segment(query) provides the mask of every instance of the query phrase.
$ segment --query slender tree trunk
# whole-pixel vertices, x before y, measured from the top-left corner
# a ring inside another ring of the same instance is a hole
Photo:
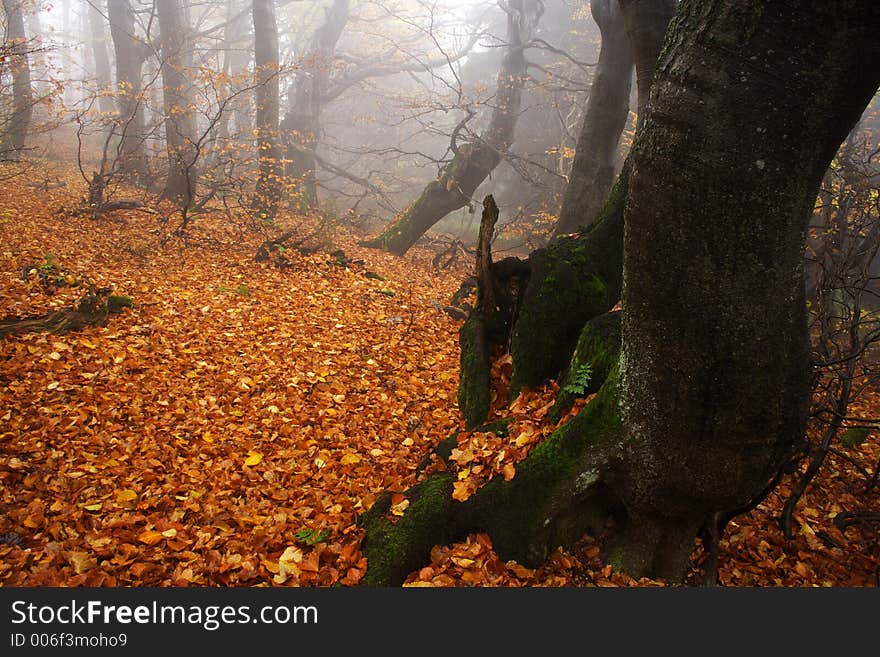
[[[278,141],[279,116],[278,37],[275,15],[274,0],[253,0],[252,7],[255,43],[256,120],[258,144],[259,172],[253,205],[263,218],[272,221],[282,192],[282,179],[283,169]]]
[[[643,124],[644,116],[649,98],[652,80],[657,62],[657,56],[663,44],[667,28],[676,8],[677,0],[618,0],[622,9],[627,32],[631,44],[636,73],[638,91],[637,110],[638,114],[637,131]]]
[[[222,45],[221,50],[222,56],[220,73],[226,76],[220,83],[220,96],[225,98],[232,92],[233,84],[226,81],[238,79],[242,69],[247,66],[247,53],[242,53],[244,39],[247,35],[247,16],[240,13],[234,0],[227,0]],[[249,99],[244,93],[228,102],[227,109],[218,119],[216,127],[216,142],[206,159],[205,168],[211,170],[218,163],[227,146],[242,145],[231,138],[230,125],[234,117],[236,122],[236,136],[248,141],[249,137],[242,137],[253,133],[249,130],[242,130],[240,117],[249,114],[245,108]]]
[[[614,179],[614,172],[618,144],[628,116],[633,63],[631,46],[627,36],[623,16],[617,0],[591,0],[591,12],[601,32],[601,48],[584,115],[582,127],[554,235],[569,233],[591,225],[605,201]]]
[[[192,73],[192,54],[187,39],[188,29],[181,0],[156,0],[161,38],[161,66],[163,81],[163,98],[165,121],[166,148],[168,156],[169,167],[163,196],[188,207],[195,197],[197,180],[195,137],[196,129],[195,117],[190,96],[193,82],[190,77]]]
[[[118,121],[115,130],[120,137],[118,149],[119,166],[122,172],[130,176],[137,182],[145,182],[149,175],[148,164],[144,149],[145,120],[144,115],[144,103],[142,97],[142,69],[147,48],[135,36],[134,14],[129,0],[106,0],[115,56]]]
[[[12,112],[4,131],[2,142],[0,142],[0,159],[15,157],[24,149],[33,111],[33,94],[31,86],[30,66],[28,53],[29,47],[25,30],[21,4],[19,0],[2,0],[7,19],[7,30],[6,39],[11,45],[9,49],[9,64],[12,74],[12,89],[13,95]]]
[[[324,97],[337,43],[349,19],[350,0],[334,0],[332,5],[326,10],[324,22],[315,33],[309,51],[302,59],[290,95],[288,108],[281,126],[287,141],[285,157],[287,161],[285,176],[293,186],[293,199],[296,205],[302,209],[312,208],[317,202],[316,175],[316,151],[320,134],[320,117],[326,102]]]
[[[112,99],[108,94],[111,84],[111,74],[109,57],[106,42],[106,28],[103,17],[96,5],[90,4],[87,9],[91,44],[95,65],[96,80],[99,96],[99,106],[101,113],[107,116],[114,111]]]
[[[622,355],[595,398],[573,419],[532,450],[509,482],[496,477],[463,503],[451,499],[455,473],[435,473],[405,493],[411,504],[402,518],[389,519],[391,495],[381,497],[364,517],[368,585],[396,583],[426,559],[432,546],[477,529],[487,529],[500,556],[538,564],[554,546],[569,544],[587,530],[611,534],[604,547],[609,562],[633,574],[683,580],[700,526],[719,528],[718,522],[759,499],[803,435],[809,399],[809,360],[803,280],[805,233],[821,178],[836,150],[880,85],[880,69],[864,64],[880,60],[880,5],[869,2],[808,0],[793,8],[787,3],[745,4],[737,0],[685,0],[680,7],[657,67],[642,131],[628,161],[631,168],[625,211]]]
[[[488,126],[479,139],[456,147],[454,158],[443,170],[440,176],[425,187],[418,199],[376,238],[363,242],[365,246],[383,249],[397,255],[404,255],[422,235],[449,213],[470,204],[477,188],[491,173],[514,141],[516,124],[520,111],[522,90],[526,76],[527,62],[524,51],[535,30],[542,11],[541,5],[533,0],[511,0],[507,5],[507,46],[498,77],[495,105]]]

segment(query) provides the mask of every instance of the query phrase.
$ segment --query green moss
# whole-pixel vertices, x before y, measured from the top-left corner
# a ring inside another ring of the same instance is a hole
[[[586,322],[610,309],[619,298],[622,282],[623,214],[628,186],[629,167],[625,167],[612,190],[596,224],[587,232],[575,238],[562,238],[533,253],[530,262],[532,274],[524,296],[522,308],[513,331],[511,350],[513,361],[513,375],[511,383],[511,399],[524,387],[537,386],[546,380],[557,376],[569,363],[580,333]]]
[[[387,586],[401,583],[409,573],[428,561],[431,549],[434,545],[448,543],[456,534],[453,512],[454,505],[461,505],[451,498],[453,475],[449,473],[437,473],[408,490],[406,494],[410,504],[402,517],[389,517],[391,494],[385,493],[377,499],[369,511],[361,517],[360,523],[367,531],[361,548],[367,560],[367,570],[361,584],[368,586]]]
[[[490,357],[486,341],[484,323],[478,313],[472,313],[459,331],[460,354],[460,376],[457,396],[459,407],[465,419],[466,426],[469,430],[484,422],[488,415],[490,407]]]
[[[133,307],[134,303],[132,297],[128,296],[110,296],[107,300],[107,310],[111,313],[117,313],[121,312],[122,308],[129,307]]]
[[[607,518],[610,508],[603,483],[606,466],[616,453],[622,429],[618,413],[617,372],[615,367],[598,396],[574,419],[556,431],[531,451],[527,459],[517,465],[517,472],[513,480],[493,479],[465,503],[473,524],[486,527],[499,554],[529,564],[538,564],[545,558],[549,550],[564,541],[559,534],[558,518],[567,514],[573,504],[579,504],[582,520],[593,521],[598,517]],[[566,539],[572,539],[570,527]]]
[[[601,386],[612,369],[617,363],[620,352],[621,330],[621,312],[613,311],[599,316],[588,322],[583,328],[569,366],[560,379],[560,391],[550,414],[551,420],[557,421],[576,399],[596,392]],[[581,391],[575,391],[572,384],[578,374],[586,366],[590,371],[590,381]]]

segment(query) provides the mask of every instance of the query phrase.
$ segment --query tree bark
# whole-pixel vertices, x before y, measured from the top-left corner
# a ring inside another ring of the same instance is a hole
[[[315,32],[308,54],[302,59],[290,97],[290,103],[281,127],[287,139],[285,176],[293,186],[293,199],[298,207],[304,210],[312,207],[318,202],[315,176],[316,166],[316,151],[320,134],[320,116],[325,103],[325,95],[336,45],[349,18],[350,0],[334,0],[330,8],[325,10],[325,21]]]
[[[625,433],[630,436],[621,493],[633,523],[628,546],[620,551],[621,562],[634,572],[681,573],[692,545],[693,530],[709,512],[741,507],[764,488],[803,435],[810,393],[810,369],[803,274],[805,234],[821,179],[835,152],[880,84],[880,69],[863,65],[880,59],[880,7],[874,2],[801,2],[797,12],[780,3],[756,3],[745,10],[741,2],[683,2],[675,32],[659,62],[643,135],[637,142],[626,214],[621,405]],[[684,257],[684,266],[669,266]]]
[[[601,32],[601,46],[594,77],[591,85],[575,155],[557,223],[554,228],[554,236],[573,232],[592,224],[605,201],[613,182],[618,143],[628,117],[633,60],[622,12],[617,0],[591,0],[591,12]]]
[[[145,182],[149,175],[148,164],[143,146],[145,128],[144,109],[142,95],[142,69],[146,54],[146,46],[135,37],[135,27],[134,14],[129,0],[106,0],[115,57],[118,113],[119,117],[115,130],[120,137],[118,152],[119,167],[123,173],[131,177],[137,182]]]
[[[595,398],[573,419],[532,450],[512,481],[493,479],[464,503],[450,500],[454,473],[433,474],[412,489],[411,507],[397,524],[387,517],[389,500],[382,497],[364,517],[368,584],[395,584],[426,559],[432,546],[477,529],[487,529],[500,556],[536,565],[557,545],[568,545],[585,531],[608,532],[603,546],[609,563],[632,574],[683,580],[699,528],[759,500],[803,435],[809,399],[809,361],[803,280],[805,233],[820,181],[836,150],[880,84],[880,69],[863,64],[880,59],[880,7],[876,3],[805,1],[795,10],[785,3],[743,3],[736,0],[684,0],[672,25],[656,71],[642,131],[628,162],[631,170],[625,208],[622,355]]]
[[[9,43],[8,53],[12,75],[12,112],[4,131],[3,138],[0,142],[0,159],[14,158],[24,150],[33,110],[33,91],[32,93],[27,37],[25,31],[21,4],[19,0],[2,0],[7,19],[7,31],[6,38]]]
[[[258,145],[259,173],[253,203],[254,209],[267,221],[273,220],[283,190],[281,153],[278,141],[279,115],[279,80],[278,76],[279,60],[278,34],[275,13],[274,0],[253,0],[252,5],[255,45],[256,122]]]
[[[533,0],[511,0],[507,6],[507,46],[497,81],[497,96],[488,126],[479,138],[458,147],[453,136],[454,159],[445,166],[438,179],[431,182],[425,187],[419,198],[376,238],[363,242],[364,246],[383,249],[397,255],[404,255],[419,238],[446,215],[469,204],[477,188],[491,173],[514,141],[516,121],[520,112],[522,90],[526,77],[527,62],[524,51],[536,28],[542,11],[541,5]]]
[[[156,0],[161,39],[161,67],[163,83],[164,120],[168,161],[169,167],[163,197],[171,199],[185,207],[191,204],[196,194],[197,176],[196,123],[190,95],[193,81],[190,77],[192,73],[192,53],[187,42],[188,27],[180,0]]]

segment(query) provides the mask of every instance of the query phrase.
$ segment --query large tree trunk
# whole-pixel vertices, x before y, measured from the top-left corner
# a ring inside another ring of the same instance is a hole
[[[143,146],[145,126],[144,109],[142,95],[142,69],[146,54],[146,46],[135,37],[134,14],[129,0],[107,0],[107,6],[115,57],[118,111],[119,115],[116,132],[120,137],[118,155],[120,170],[138,182],[143,182],[148,179],[148,165]]]
[[[606,199],[613,182],[618,143],[628,117],[633,62],[630,44],[626,32],[623,14],[617,0],[591,0],[591,12],[601,32],[601,47],[593,80],[591,85],[575,155],[557,223],[554,228],[554,235],[570,233],[593,223]]]
[[[8,53],[9,64],[12,74],[12,83],[13,101],[11,115],[3,132],[3,137],[0,141],[0,159],[14,158],[25,148],[27,133],[30,126],[33,109],[33,91],[32,93],[27,37],[25,31],[21,4],[20,0],[2,0],[7,19],[5,41],[9,44]]]
[[[90,4],[87,9],[92,52],[94,57],[99,109],[104,116],[108,116],[114,111],[112,98],[107,93],[111,84],[111,74],[109,57],[106,42],[106,28],[103,16],[96,5]]]
[[[426,559],[431,547],[478,528],[488,530],[501,556],[537,564],[553,546],[568,544],[586,530],[609,530],[604,550],[611,563],[632,573],[683,580],[700,525],[714,526],[759,499],[803,435],[809,397],[809,371],[803,279],[805,232],[823,172],[880,83],[880,69],[863,64],[880,59],[880,4],[860,2],[802,2],[796,11],[784,3],[763,3],[746,10],[738,0],[685,0],[672,27],[656,71],[643,129],[628,163],[631,168],[625,212],[622,355],[593,402],[531,452],[512,481],[492,480],[463,504],[449,499],[454,473],[435,474],[411,490],[411,506],[396,524],[386,516],[390,499],[382,497],[364,518],[368,584],[395,583]]]
[[[334,0],[330,8],[326,10],[324,23],[315,32],[309,51],[302,59],[289,98],[289,105],[281,126],[287,140],[285,176],[293,186],[292,193],[293,200],[298,207],[305,210],[315,206],[317,202],[316,173],[316,151],[320,134],[320,117],[326,101],[325,94],[337,43],[348,21],[350,0]]]
[[[271,221],[274,217],[283,187],[281,154],[278,142],[279,112],[278,48],[278,34],[275,16],[274,0],[252,0],[255,48],[256,120],[258,144],[259,174],[253,204],[260,216]]]
[[[880,82],[880,69],[863,64],[880,60],[880,7],[875,3],[853,2],[827,3],[818,0],[802,3],[796,12],[784,4],[766,3],[746,14],[737,2],[686,3],[679,18],[697,29],[677,31],[658,67],[643,139],[638,140],[626,217],[621,406],[625,432],[631,436],[623,495],[634,522],[629,545],[620,553],[625,564],[636,571],[680,572],[689,552],[674,546],[687,544],[707,513],[743,506],[763,488],[804,433],[809,396],[810,368],[803,275],[805,233],[822,177],[837,148],[857,120]],[[669,267],[676,258],[687,258],[683,266]]]
[[[196,193],[197,177],[196,124],[191,92],[194,82],[190,77],[193,73],[191,61],[192,55],[187,37],[188,27],[180,0],[156,0],[161,38],[161,67],[163,82],[163,97],[166,144],[169,167],[163,196],[185,206],[191,205]]]
[[[384,249],[396,255],[404,255],[419,238],[446,215],[469,204],[478,186],[489,176],[514,141],[516,121],[520,112],[522,90],[526,78],[527,66],[524,50],[535,30],[542,11],[541,5],[533,0],[511,0],[506,7],[507,15],[507,46],[497,81],[497,94],[489,124],[478,140],[458,146],[453,142],[455,153],[452,161],[446,165],[438,179],[429,183],[416,201],[412,204],[376,238],[363,242],[365,246]]]

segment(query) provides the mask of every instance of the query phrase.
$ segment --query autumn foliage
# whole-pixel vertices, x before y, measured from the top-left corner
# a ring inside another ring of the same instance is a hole
[[[338,226],[313,253],[287,252],[288,267],[252,258],[267,234],[231,224],[223,215],[201,215],[183,240],[159,214],[128,210],[97,217],[56,215],[58,207],[75,205],[84,184],[67,170],[51,171],[68,184],[45,192],[16,181],[17,193],[0,193],[0,317],[39,315],[75,303],[86,281],[132,298],[135,303],[103,324],[64,334],[31,332],[3,337],[0,380],[0,586],[321,586],[358,584],[365,570],[358,517],[386,490],[397,491],[391,513],[406,514],[405,490],[425,474],[416,468],[437,444],[464,427],[456,405],[459,324],[443,311],[466,271],[434,271],[431,252],[416,249],[406,260],[357,246],[357,238]],[[775,520],[793,482],[786,481],[755,511],[732,522],[721,542],[721,582],[730,585],[838,586],[870,584],[880,563],[877,526],[867,523],[840,531],[832,519],[844,509],[864,506],[864,482],[848,460],[834,454],[797,510],[795,539],[785,540]],[[535,570],[500,559],[486,534],[475,534],[458,544],[434,547],[430,562],[408,577],[407,586],[476,586],[663,585],[618,574],[602,561],[598,543],[590,537]],[[461,432],[447,462],[431,459],[426,470],[456,470],[455,499],[465,499],[491,476],[511,479],[528,450],[557,426],[546,417],[557,391],[551,386],[524,392],[503,415],[510,420],[506,433]],[[876,437],[853,448],[846,456],[870,470],[879,458]],[[504,361],[495,364],[496,400],[506,401]],[[49,287],[41,274],[51,262],[62,274]],[[697,545],[693,560],[698,570],[702,554]],[[506,404],[495,403],[495,420]]]

